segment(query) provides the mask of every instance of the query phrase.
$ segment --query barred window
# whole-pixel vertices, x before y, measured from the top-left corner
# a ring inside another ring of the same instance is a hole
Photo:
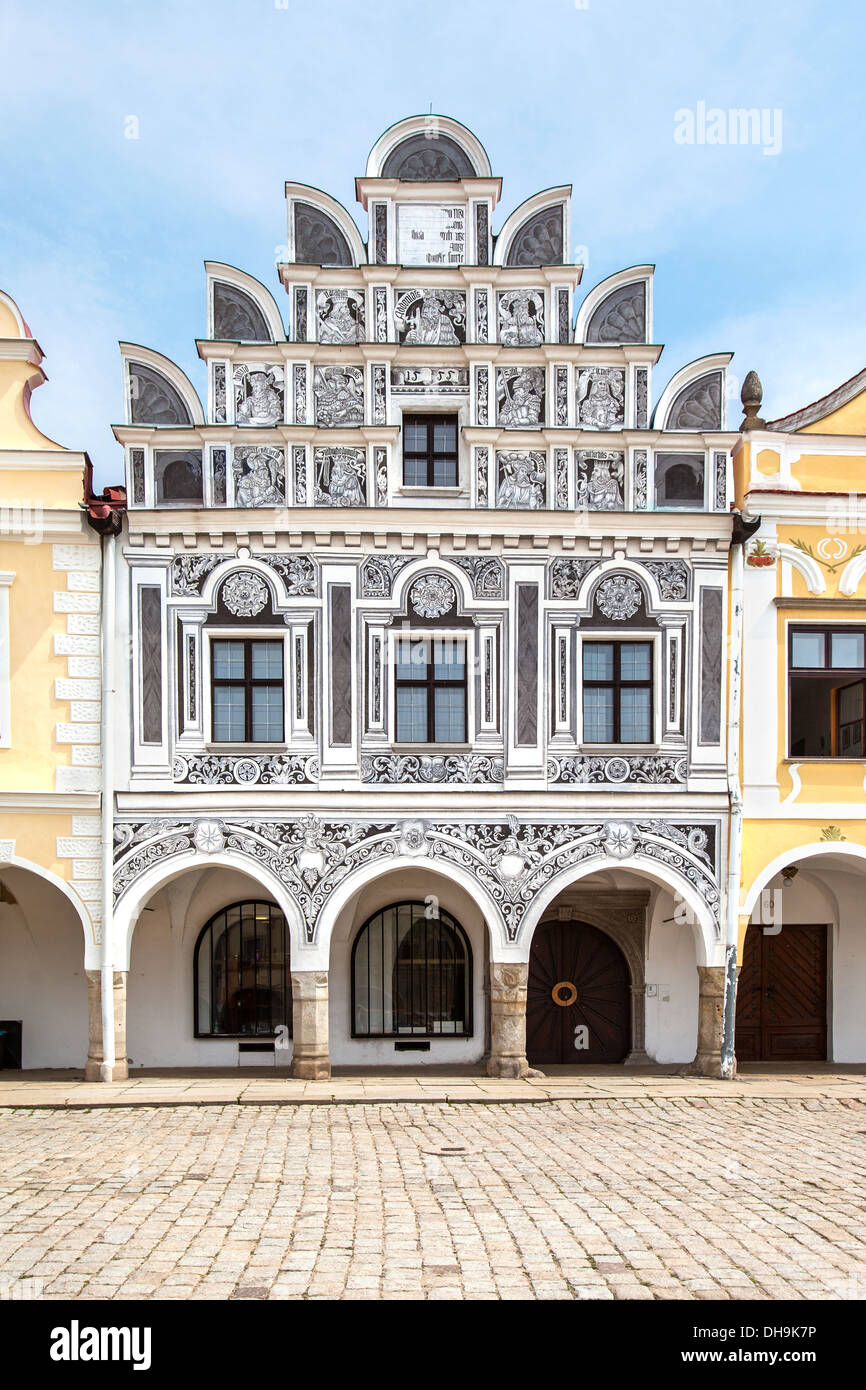
[[[471,1000],[472,952],[465,931],[451,915],[441,909],[434,915],[431,906],[422,902],[402,902],[380,911],[368,920],[356,936],[352,954],[352,1037],[365,1038],[416,1036],[470,1036],[472,1032]]]
[[[228,906],[211,918],[199,935],[194,955],[195,999],[195,1037],[250,1037],[273,1036],[278,1026],[286,1026],[291,1034],[292,1014],[292,996],[290,972],[290,937],[285,917],[276,905],[261,901],[245,901]]]

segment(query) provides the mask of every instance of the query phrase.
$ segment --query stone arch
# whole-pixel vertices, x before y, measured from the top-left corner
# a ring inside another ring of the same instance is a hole
[[[438,877],[449,880],[467,893],[476,901],[487,928],[491,959],[513,958],[513,949],[509,947],[502,917],[494,901],[472,873],[463,867],[424,855],[409,854],[396,858],[363,864],[346,876],[330,896],[321,916],[316,934],[315,951],[319,962],[307,968],[327,969],[330,955],[330,942],[339,917],[353,897],[370,884],[402,871],[419,870],[432,881]],[[307,955],[312,957],[312,951],[307,947]]]
[[[799,550],[792,545],[783,542],[778,544],[779,558],[784,562],[788,563],[800,573],[805,580],[810,593],[818,595],[826,592],[826,581],[819,565],[812,557]]]
[[[173,857],[159,861],[144,872],[117,898],[114,914],[113,943],[114,970],[128,971],[134,932],[141,912],[155,893],[190,870],[214,867],[224,867],[241,873],[253,883],[261,886],[274,900],[283,912],[289,927],[293,959],[305,949],[304,925],[301,913],[284,883],[265,865],[258,860],[233,851],[220,851],[210,854],[188,851]]]
[[[761,893],[784,868],[793,863],[820,855],[825,856],[837,856],[841,859],[850,858],[866,861],[866,846],[847,842],[823,841],[790,848],[778,855],[762,869],[743,898],[743,904],[740,910],[740,917],[750,920]]]
[[[0,871],[4,867],[13,867],[26,870],[45,880],[60,891],[69,901],[77,913],[83,931],[85,954],[90,950],[98,952],[99,944],[95,925],[88,909],[72,885],[58,875],[28,859],[14,854],[0,866]]]
[[[14,1057],[17,1046],[12,1029],[7,1041],[10,1053],[6,1063],[26,1068],[81,1068],[87,1053],[88,1023],[88,967],[98,960],[99,949],[90,916],[72,888],[56,875],[21,856],[12,856],[1,865],[4,891],[0,905],[0,1017],[21,1025],[21,1057]]]
[[[577,884],[584,878],[604,870],[627,871],[656,883],[681,897],[687,906],[695,944],[697,965],[721,964],[723,952],[719,929],[711,910],[690,883],[680,875],[667,870],[655,860],[649,860],[638,851],[628,861],[605,855],[600,858],[591,858],[574,867],[561,871],[546,884],[524,916],[519,936],[524,958],[528,961],[532,938],[537,927],[563,891]]]

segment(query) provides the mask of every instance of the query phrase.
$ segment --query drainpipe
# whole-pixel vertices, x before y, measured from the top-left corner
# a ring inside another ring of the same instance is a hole
[[[114,686],[115,571],[115,535],[109,532],[101,534],[102,562],[102,719],[101,740],[102,774],[101,813],[102,870],[101,1006],[103,1059],[100,1068],[100,1081],[112,1081],[115,1064],[115,1020],[113,974],[113,813],[114,789],[111,709]]]
[[[735,1072],[735,1018],[740,885],[742,856],[743,799],[740,778],[741,677],[742,673],[744,549],[745,542],[760,527],[760,517],[748,522],[736,511],[733,524],[731,576],[731,621],[729,641],[729,673],[727,739],[727,772],[729,803],[728,873],[726,898],[724,1007],[721,1052],[721,1079],[732,1080]]]

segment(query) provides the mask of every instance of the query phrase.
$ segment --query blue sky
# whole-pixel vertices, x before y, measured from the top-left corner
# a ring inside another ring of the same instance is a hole
[[[367,233],[352,185],[379,133],[401,117],[430,109],[456,117],[478,134],[504,184],[495,231],[516,204],[540,188],[572,182],[572,246],[589,250],[584,288],[632,263],[655,263],[655,340],[667,345],[656,373],[655,396],[681,364],[709,351],[733,350],[736,377],[755,366],[765,383],[765,414],[774,416],[807,403],[866,366],[862,77],[866,45],[862,0],[653,0],[438,0],[372,0],[174,0],[2,0],[0,42],[13,61],[0,93],[0,286],[13,295],[45,353],[50,383],[33,397],[34,420],[51,437],[91,453],[100,483],[120,479],[122,458],[108,426],[122,417],[118,339],[147,344],[179,362],[203,395],[205,375],[193,342],[206,331],[203,260],[226,261],[256,275],[285,303],[273,265],[285,236],[284,180],[312,183],[341,199]],[[674,138],[677,111],[697,111],[699,101],[709,108],[756,108],[782,112],[782,150],[768,156],[759,145],[679,144]],[[138,117],[139,139],[123,137],[128,116]]]

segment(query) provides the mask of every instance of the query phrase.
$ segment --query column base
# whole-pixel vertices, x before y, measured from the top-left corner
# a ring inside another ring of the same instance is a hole
[[[492,1056],[487,1061],[486,1072],[487,1076],[492,1078],[511,1079],[539,1078],[545,1075],[542,1071],[532,1068],[525,1057],[514,1057]]]
[[[736,1062],[734,1061],[729,1077],[723,1074],[721,1058],[720,1053],[698,1053],[693,1061],[683,1069],[682,1074],[688,1076],[700,1076],[723,1080],[734,1079],[736,1075]]]
[[[643,1047],[631,1050],[624,1060],[623,1065],[651,1065],[653,1061]]]
[[[302,1058],[294,1058],[291,1065],[291,1076],[296,1079],[313,1080],[329,1080],[331,1076],[331,1066],[328,1058]]]

